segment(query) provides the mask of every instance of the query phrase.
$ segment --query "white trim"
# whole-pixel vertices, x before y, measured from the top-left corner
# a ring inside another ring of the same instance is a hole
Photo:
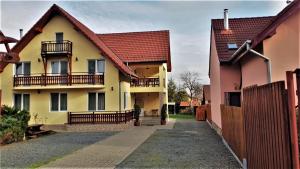
[[[103,58],[100,59],[87,59],[87,68],[89,69],[89,61],[94,61],[95,67],[95,72],[93,73],[98,74],[104,75],[106,71],[106,60]],[[97,61],[104,61],[104,72],[97,72],[98,68]],[[88,70],[87,70],[88,73],[90,71]]]
[[[15,95],[18,95],[16,94],[21,95],[21,106],[20,110],[23,110],[24,108],[24,104],[23,99],[24,101],[24,95],[29,95],[29,104],[28,111],[30,111],[30,94],[28,93],[22,93],[14,92],[13,95],[13,99],[12,100],[13,104],[12,104],[14,108],[15,106]]]
[[[87,109],[89,112],[98,111],[105,111],[106,107],[106,105],[105,92],[88,92],[87,99],[88,100]],[[95,104],[96,110],[89,110],[89,94],[92,93],[96,95],[96,106]],[[104,94],[104,109],[102,110],[103,109],[99,109],[98,104],[98,94],[100,93]]]
[[[49,106],[49,112],[68,112],[68,94],[66,92],[52,92],[54,93],[50,93],[50,98],[49,101],[50,99],[49,103],[50,101]],[[58,94],[58,110],[51,110],[52,104],[51,94],[55,94],[56,93]],[[61,94],[66,94],[67,96],[67,110],[61,110],[60,107],[60,102]]]
[[[14,64],[12,65],[14,65],[13,68],[13,75],[18,75],[16,74],[17,72],[16,68],[17,70],[16,64],[21,64],[21,69],[22,67],[21,73],[22,74],[17,76],[24,76],[24,65],[25,63],[29,63],[30,65],[30,75],[31,73],[31,61],[20,61],[22,62],[18,62]]]
[[[53,70],[52,67],[52,62],[58,62],[58,72],[60,72],[56,75],[60,75],[61,73],[61,62],[64,61],[68,63],[66,64],[70,64],[68,62],[68,60],[64,59],[52,59],[54,60],[49,60],[50,65],[49,68],[48,72],[52,74],[50,75],[53,75],[52,70]],[[69,68],[67,65],[67,72],[69,72]]]

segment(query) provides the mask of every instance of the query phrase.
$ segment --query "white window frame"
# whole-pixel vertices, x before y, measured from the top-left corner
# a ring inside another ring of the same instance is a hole
[[[49,65],[50,65],[48,69],[48,72],[52,73],[50,74],[55,76],[56,75],[61,75],[61,65],[62,60],[63,61],[68,63],[69,65],[68,60],[64,59],[52,59],[54,60],[49,60]],[[60,73],[56,74],[53,74],[52,72],[52,62],[58,62],[59,64],[58,68],[58,72],[60,72]],[[69,74],[69,66],[67,66],[67,71]]]
[[[21,63],[22,65],[22,70],[21,75],[18,75],[19,76],[24,76],[24,64],[26,63],[30,63],[30,75],[31,73],[31,62],[29,61],[20,61],[22,62],[15,63],[14,66],[13,71],[13,75],[17,75],[17,66],[16,64],[17,64]]]
[[[65,92],[52,92],[54,93],[50,93],[50,98],[49,101],[50,99],[49,103],[50,101],[49,108],[49,112],[68,112],[68,94]],[[58,94],[58,110],[51,110],[52,104],[51,94],[53,94],[56,93]],[[62,107],[60,107],[61,103],[60,105],[61,101],[60,103],[61,95],[62,94],[66,94],[67,96],[67,110],[63,110],[59,109]]]
[[[98,111],[105,111],[106,107],[105,104],[106,106],[105,92],[88,92],[88,101],[87,108],[89,112]],[[96,106],[95,104],[96,110],[89,110],[89,94],[92,94],[90,93],[96,94]],[[99,109],[98,104],[98,94],[100,93],[104,94],[104,109],[102,110]]]
[[[29,109],[26,111],[30,111],[30,94],[28,93],[14,93],[13,96],[13,105],[15,108],[15,95],[19,94],[20,96],[21,94],[21,109],[19,110],[24,110],[24,101],[23,103],[24,96],[25,94],[29,95]]]
[[[89,61],[94,61],[95,66],[95,70],[94,74],[98,74],[103,75],[106,71],[106,60],[104,59],[88,59],[87,63],[87,67],[89,70]],[[104,61],[104,72],[97,72],[98,68],[97,60],[98,61]],[[88,73],[88,70],[87,71]]]

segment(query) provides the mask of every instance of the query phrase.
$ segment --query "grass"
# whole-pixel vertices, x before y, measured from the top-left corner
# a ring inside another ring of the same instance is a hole
[[[169,114],[169,118],[176,119],[194,119],[195,117],[193,115],[189,114],[179,114],[173,115],[175,114]]]

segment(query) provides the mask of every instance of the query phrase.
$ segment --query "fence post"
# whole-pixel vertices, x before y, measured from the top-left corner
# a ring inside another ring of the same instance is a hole
[[[93,125],[95,122],[95,114],[94,110],[92,115]]]
[[[290,133],[292,149],[292,155],[293,169],[299,169],[299,160],[298,141],[298,136],[296,118],[296,112],[295,101],[295,97],[294,90],[295,92],[294,83],[293,72],[289,71],[286,72],[287,84],[288,102],[289,113],[290,119]]]
[[[117,110],[116,113],[116,117],[115,115],[116,119],[116,123],[118,124],[119,123],[118,112]]]

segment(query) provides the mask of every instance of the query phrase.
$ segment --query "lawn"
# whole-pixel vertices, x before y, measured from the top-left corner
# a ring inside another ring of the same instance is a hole
[[[179,114],[173,115],[175,114],[169,114],[169,118],[176,119],[194,119],[195,117],[193,115],[189,114]]]

